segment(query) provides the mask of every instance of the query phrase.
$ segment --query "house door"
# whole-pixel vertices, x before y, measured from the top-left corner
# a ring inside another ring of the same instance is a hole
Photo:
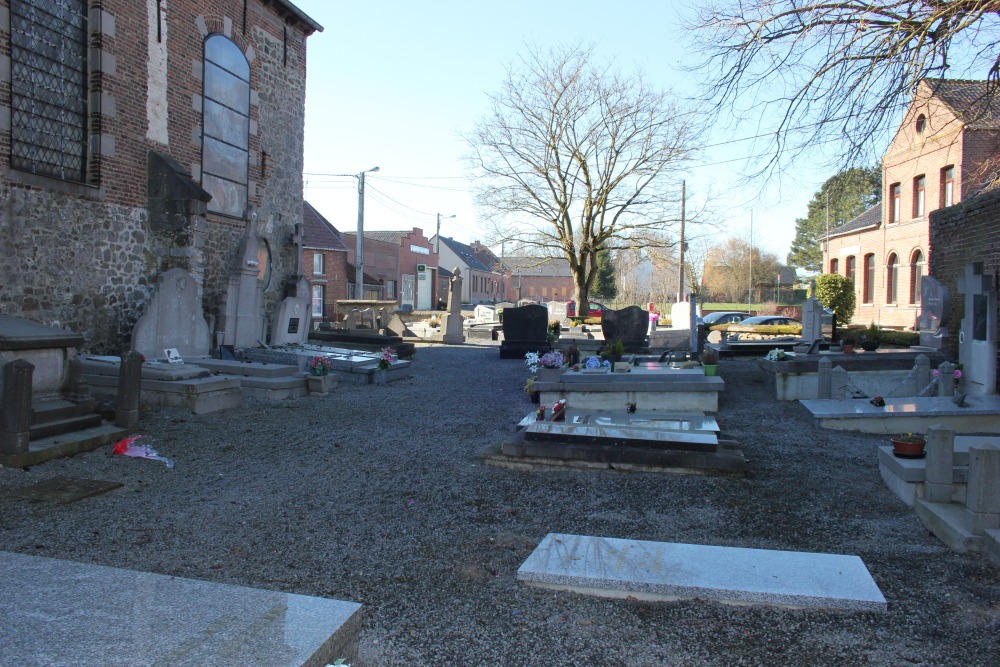
[[[416,310],[428,310],[432,309],[432,283],[430,270],[424,270],[417,273],[417,292],[416,299],[417,301]]]
[[[404,308],[408,305],[411,310],[414,306],[414,300],[415,278],[413,274],[402,274],[401,297],[401,304]]]

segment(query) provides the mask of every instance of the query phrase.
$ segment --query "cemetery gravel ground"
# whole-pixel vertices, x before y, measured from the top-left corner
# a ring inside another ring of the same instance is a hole
[[[780,665],[1000,665],[1000,588],[997,569],[981,556],[954,554],[926,531],[916,516],[885,487],[878,475],[876,449],[885,437],[818,430],[798,403],[780,403],[767,396],[752,359],[722,360],[718,370],[727,383],[718,418],[724,433],[742,443],[750,465],[746,478],[587,471],[519,472],[483,465],[480,455],[512,433],[516,422],[533,408],[521,390],[527,374],[523,362],[499,360],[496,346],[419,347],[410,379],[386,387],[341,385],[331,395],[276,403],[257,401],[227,412],[198,416],[174,410],[145,414],[140,427],[148,443],[177,463],[172,471],[155,461],[112,457],[110,447],[29,468],[0,470],[0,549],[185,577],[362,602],[366,612],[359,665],[555,666]],[[516,570],[547,532],[773,549],[856,554],[863,559],[889,603],[888,613],[856,613],[724,605],[701,601],[651,603],[600,599],[530,588],[516,581]],[[125,488],[67,505],[50,505],[10,497],[5,491],[58,475],[120,481]]]

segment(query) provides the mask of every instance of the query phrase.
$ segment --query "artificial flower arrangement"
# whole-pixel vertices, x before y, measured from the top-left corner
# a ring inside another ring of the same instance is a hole
[[[525,363],[529,370],[533,375],[537,373],[538,368],[540,364],[540,359],[539,355],[535,352],[529,352],[525,354]]]
[[[591,370],[602,368],[611,368],[611,363],[606,359],[602,361],[601,359],[597,357],[591,356],[586,359],[584,364],[584,368]]]
[[[885,406],[885,402],[883,396],[875,394],[871,399],[870,403],[876,407],[880,407]]]
[[[311,358],[307,363],[311,375],[327,375],[332,368],[332,364],[328,357],[320,355],[318,355]]]
[[[785,359],[787,355],[784,351],[779,348],[775,348],[767,353],[765,359],[772,361],[781,361]]]
[[[901,433],[893,438],[894,441],[916,443],[919,442],[925,442],[926,440],[925,436],[919,433],[909,432]]]
[[[542,405],[535,410],[536,421],[543,421],[545,418],[545,414],[546,406]]]
[[[545,368],[555,369],[562,368],[564,361],[564,357],[560,351],[551,351],[542,355],[539,359],[540,365]]]
[[[552,410],[552,421],[565,421],[565,413],[566,399],[561,399],[555,403]]]
[[[960,379],[963,374],[961,369],[956,368],[954,371],[954,379]],[[932,371],[932,377],[936,379],[940,377],[940,372],[937,368]]]
[[[378,370],[387,370],[395,359],[394,352],[391,347],[383,348],[378,359],[377,366]]]

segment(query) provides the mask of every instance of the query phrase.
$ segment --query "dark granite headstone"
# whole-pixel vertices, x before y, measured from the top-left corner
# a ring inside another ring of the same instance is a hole
[[[918,329],[924,331],[934,331],[947,325],[947,315],[949,311],[950,295],[949,289],[931,276],[921,276],[921,310],[918,320]]]
[[[645,339],[649,326],[649,312],[637,306],[630,306],[623,309],[605,311],[602,316],[601,325],[605,341],[611,344],[618,340],[622,341],[626,352],[636,352],[646,347]]]
[[[549,319],[547,307],[536,304],[530,304],[525,306],[504,309],[503,324],[502,322],[504,339],[501,345],[500,358],[522,358],[526,352],[541,352],[548,351],[550,347],[548,340],[548,325]]]

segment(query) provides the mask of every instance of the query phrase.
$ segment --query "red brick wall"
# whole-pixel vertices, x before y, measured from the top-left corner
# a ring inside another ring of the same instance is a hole
[[[948,326],[953,354],[957,358],[958,335],[964,311],[964,297],[958,293],[958,280],[969,262],[983,262],[984,273],[997,273],[1000,269],[1000,228],[997,223],[1000,219],[1000,189],[967,200],[958,205],[933,212],[930,217],[930,241],[931,251],[930,274],[947,287],[952,295]]]
[[[343,251],[326,250],[305,248],[303,252],[303,272],[311,287],[315,285],[324,285],[324,314],[323,321],[333,321],[337,302],[348,297],[347,260],[347,253]],[[314,273],[315,262],[313,257],[318,254],[323,255],[324,259],[322,275]]]

